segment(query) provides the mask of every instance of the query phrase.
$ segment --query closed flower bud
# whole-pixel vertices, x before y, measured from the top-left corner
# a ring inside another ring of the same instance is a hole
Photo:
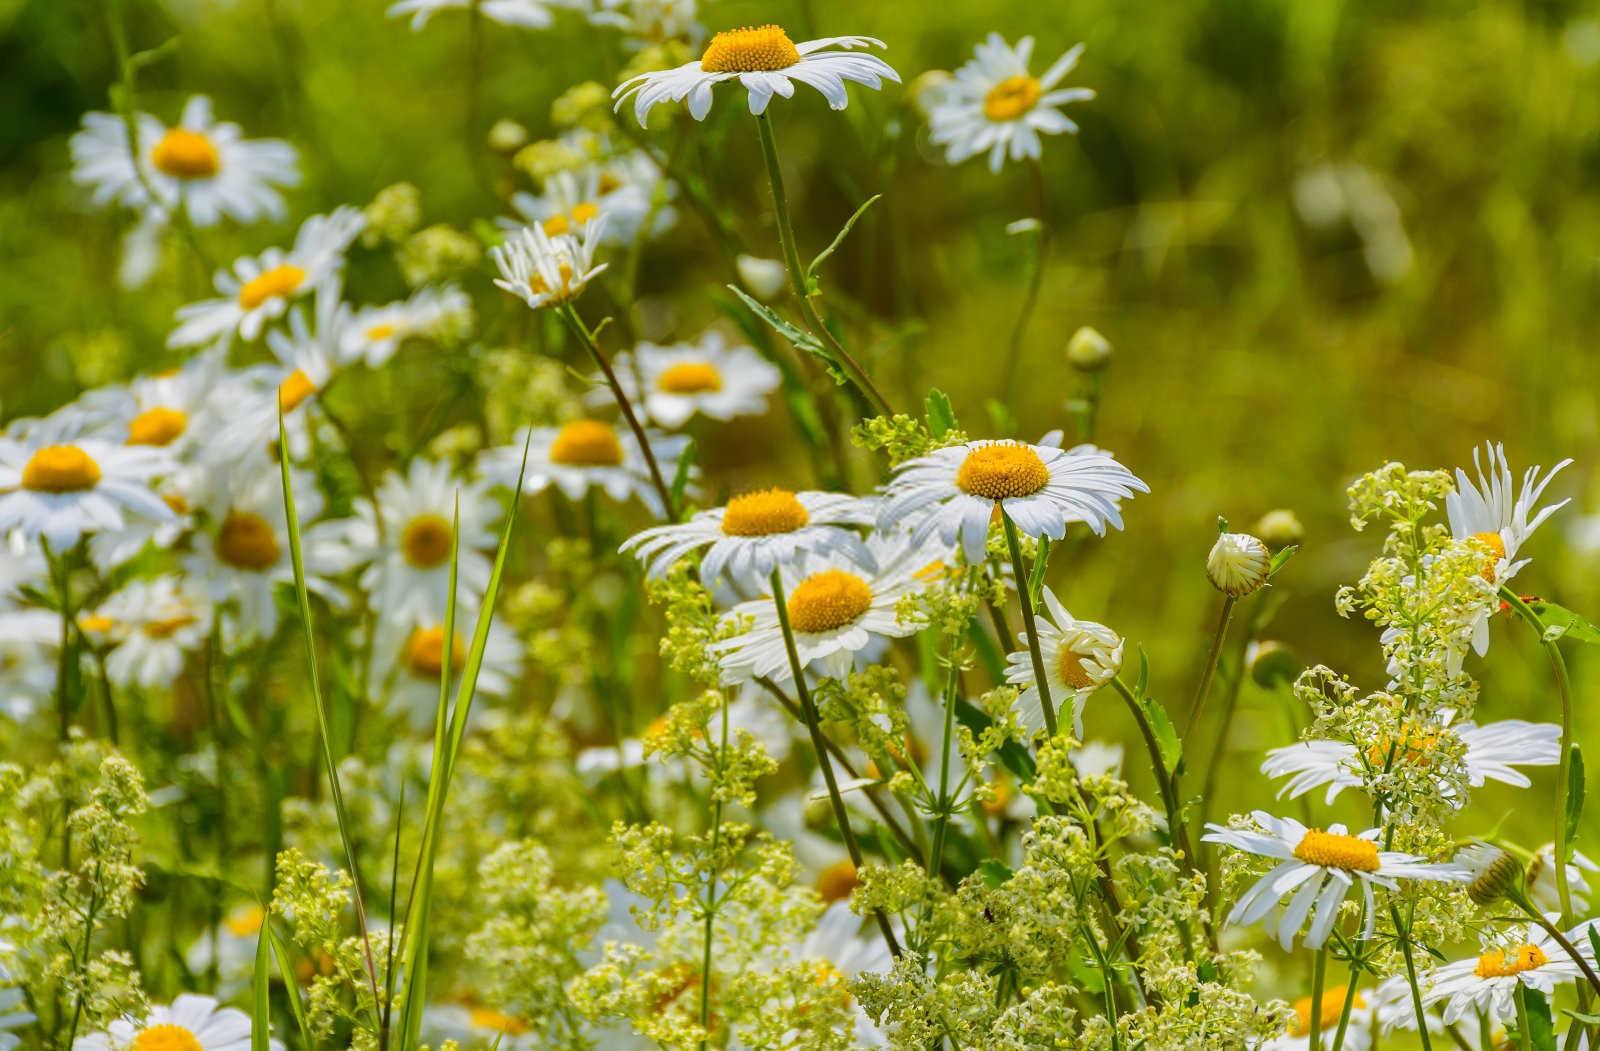
[[[1302,665],[1296,653],[1284,643],[1272,640],[1251,643],[1246,652],[1246,667],[1253,681],[1262,688],[1271,688],[1293,682],[1302,670]]]
[[[1523,875],[1522,866],[1515,858],[1505,852],[1496,850],[1486,860],[1480,861],[1476,876],[1467,886],[1467,892],[1470,899],[1479,906],[1486,906],[1521,891]]]
[[[528,130],[521,124],[509,119],[500,119],[490,129],[487,136],[487,144],[492,151],[503,156],[510,156],[527,144],[529,136]]]
[[[1079,328],[1069,340],[1066,350],[1066,357],[1071,366],[1083,372],[1097,372],[1106,366],[1112,354],[1112,345],[1104,336],[1092,327],[1085,326]]]
[[[1255,530],[1257,535],[1271,548],[1275,550],[1300,543],[1304,536],[1304,527],[1291,509],[1276,509],[1265,513],[1256,524]]]
[[[737,271],[742,283],[760,300],[769,301],[777,297],[785,286],[786,276],[783,262],[740,253],[736,261]]]
[[[1249,534],[1224,532],[1219,536],[1207,559],[1206,568],[1208,579],[1219,590],[1233,597],[1239,597],[1256,591],[1266,583],[1271,560],[1270,551],[1261,540]]]

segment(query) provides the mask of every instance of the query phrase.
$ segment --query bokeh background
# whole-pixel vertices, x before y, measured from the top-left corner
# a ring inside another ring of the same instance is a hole
[[[1073,546],[1052,572],[1074,612],[1108,622],[1149,652],[1156,693],[1182,713],[1218,606],[1201,570],[1220,513],[1242,528],[1271,508],[1292,508],[1305,526],[1304,547],[1276,588],[1284,605],[1266,633],[1374,688],[1382,683],[1374,633],[1333,613],[1332,590],[1358,577],[1378,540],[1349,530],[1342,491],[1355,474],[1393,458],[1419,468],[1467,463],[1475,442],[1503,439],[1514,466],[1576,459],[1551,491],[1574,502],[1538,536],[1520,587],[1600,615],[1600,487],[1600,17],[1589,2],[1427,0],[1411,4],[1221,0],[1200,4],[1009,0],[964,3],[704,0],[701,17],[713,28],[780,20],[799,38],[853,32],[881,37],[904,80],[960,64],[986,32],[1037,36],[1040,62],[1083,40],[1088,51],[1073,79],[1100,94],[1075,110],[1082,135],[1047,141],[1044,168],[1051,246],[1040,304],[1008,404],[1025,435],[1071,424],[1063,405],[1082,390],[1062,351],[1077,325],[1094,325],[1115,344],[1095,434],[1153,488],[1130,507],[1126,533]],[[571,21],[547,33],[487,26],[475,50],[464,19],[445,15],[417,34],[375,0],[124,1],[134,48],[173,47],[141,74],[139,106],[172,120],[189,93],[210,93],[219,117],[297,145],[305,174],[285,223],[203,232],[210,254],[223,261],[286,239],[300,218],[407,180],[421,189],[425,220],[467,227],[505,211],[483,133],[499,117],[551,134],[550,102],[579,80],[611,81],[626,60],[614,38]],[[857,91],[841,116],[807,92],[774,108],[804,248],[815,253],[867,195],[884,193],[824,276],[828,300],[899,405],[918,405],[930,385],[949,391],[968,430],[986,432],[986,401],[1000,397],[1006,337],[1026,285],[1027,242],[1005,228],[1034,211],[1026,170],[945,165],[930,145],[910,90]],[[101,0],[0,0],[0,417],[46,412],[91,386],[175,363],[164,345],[175,307],[202,294],[208,279],[173,246],[156,283],[128,292],[115,280],[124,218],[95,213],[70,179],[67,141],[85,110],[104,109],[117,68]],[[689,335],[721,315],[729,275],[701,225],[688,213],[643,258],[632,322],[649,335]],[[749,252],[778,254],[755,137],[737,99],[722,97],[696,139],[694,163]],[[383,399],[363,398],[365,457],[391,457],[418,420],[472,419],[483,393],[469,368],[411,353]],[[791,419],[777,407],[769,418],[728,429],[705,452],[711,495],[782,481],[803,464]],[[1482,668],[1485,718],[1556,716],[1546,670],[1532,640],[1497,623],[1495,662]],[[1245,683],[1221,806],[1265,804],[1267,787],[1252,771],[1261,749],[1286,740],[1285,699]],[[1546,837],[1539,797],[1488,789],[1463,831],[1542,818],[1514,836],[1533,846]],[[470,277],[489,342],[512,340],[511,303],[490,297],[487,269]],[[356,254],[349,280],[369,302],[401,294],[399,274]],[[1600,747],[1593,714],[1600,662],[1573,652],[1587,740]],[[1094,731],[1134,739],[1120,709],[1108,704]]]

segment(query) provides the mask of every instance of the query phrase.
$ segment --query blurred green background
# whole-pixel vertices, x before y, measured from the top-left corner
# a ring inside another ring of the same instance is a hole
[[[1152,485],[1128,510],[1127,533],[1073,547],[1053,574],[1074,613],[1107,621],[1150,652],[1157,692],[1181,713],[1218,605],[1201,572],[1218,513],[1244,528],[1271,507],[1293,508],[1307,527],[1304,550],[1282,577],[1285,606],[1268,633],[1374,687],[1382,685],[1375,634],[1332,613],[1333,588],[1358,577],[1378,542],[1345,524],[1344,485],[1389,458],[1423,468],[1467,462],[1475,442],[1504,439],[1514,466],[1577,459],[1551,492],[1576,499],[1537,539],[1520,586],[1600,616],[1600,540],[1576,544],[1580,514],[1600,510],[1597,340],[1600,298],[1600,22],[1591,3],[1432,0],[1411,4],[1216,0],[1197,4],[1014,0],[958,4],[705,0],[700,16],[712,29],[778,20],[798,38],[856,32],[881,37],[903,79],[959,65],[987,31],[1038,37],[1035,70],[1080,39],[1088,50],[1072,80],[1100,93],[1073,111],[1082,135],[1046,141],[1044,165],[1053,246],[1011,407],[1026,435],[1069,424],[1063,405],[1080,383],[1061,353],[1075,327],[1091,323],[1116,344],[1095,436]],[[300,218],[407,179],[421,188],[425,221],[466,225],[505,210],[474,174],[487,124],[504,116],[550,135],[549,103],[575,81],[610,80],[626,59],[615,37],[568,18],[546,33],[485,26],[479,125],[468,128],[471,52],[465,19],[447,12],[416,34],[375,0],[126,1],[133,47],[176,46],[142,75],[139,107],[173,120],[188,93],[210,93],[219,117],[297,145],[305,177],[284,224],[204,231],[210,253],[223,261],[288,238]],[[824,275],[825,290],[899,405],[917,405],[930,385],[950,391],[967,429],[981,434],[1025,281],[1027,243],[1004,228],[1032,211],[1026,170],[942,164],[905,89],[856,91],[842,116],[808,93],[773,108],[805,249],[815,253],[869,193],[886,194]],[[0,414],[45,412],[87,387],[173,362],[163,345],[175,307],[204,293],[207,278],[178,257],[149,288],[126,292],[114,280],[125,217],[94,213],[68,177],[67,141],[85,110],[104,109],[116,71],[102,0],[0,0]],[[740,99],[724,93],[701,132],[704,177],[753,253],[777,255],[757,146]],[[718,315],[711,294],[730,278],[689,213],[644,258],[640,312],[687,336]],[[1498,624],[1481,717],[1555,717],[1546,671],[1533,641]],[[775,480],[798,459],[790,420],[778,409],[707,453],[711,493]],[[1240,774],[1286,734],[1279,702],[1247,685],[1222,803],[1240,808],[1267,802],[1263,784]],[[444,364],[408,357],[398,402],[367,407],[394,422],[473,392],[435,383]],[[400,294],[398,276],[357,262],[351,284],[369,301]],[[1465,832],[1486,828],[1529,795],[1489,789]],[[489,333],[506,323],[486,272],[470,280]],[[1581,709],[1592,710],[1599,662],[1575,653]],[[1089,725],[1102,735],[1132,735],[1121,710],[1110,705]],[[1506,832],[1533,845],[1548,837],[1543,822]]]

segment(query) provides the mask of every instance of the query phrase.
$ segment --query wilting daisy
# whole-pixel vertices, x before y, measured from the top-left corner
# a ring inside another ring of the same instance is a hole
[[[1313,1014],[1315,1009],[1320,1037],[1319,1044],[1324,1048],[1333,1048],[1349,987],[1340,985],[1325,990],[1318,1002],[1311,996],[1302,997],[1292,1004],[1295,1014],[1284,1035],[1254,1046],[1257,1051],[1309,1051]],[[1350,1016],[1342,1047],[1352,1051],[1364,1051],[1371,1046],[1373,1007],[1366,992],[1357,989],[1351,997]]]
[[[632,552],[649,567],[650,576],[664,576],[681,558],[702,547],[708,548],[700,564],[701,580],[709,584],[723,575],[748,594],[766,588],[773,566],[793,560],[802,551],[823,555],[839,550],[864,566],[873,561],[857,530],[871,525],[877,504],[845,494],[771,488],[732,496],[725,506],[698,512],[687,521],[643,530],[624,543],[622,550]]]
[[[472,322],[472,306],[470,298],[455,285],[419,288],[409,299],[357,310],[342,330],[340,348],[342,360],[346,362],[362,361],[370,367],[377,368],[387,363],[406,340],[412,338],[440,338],[469,329]]]
[[[1084,49],[1081,43],[1064,54],[1039,78],[1028,72],[1034,44],[1033,37],[1025,37],[1013,48],[996,32],[976,47],[974,58],[957,70],[952,80],[938,90],[929,113],[932,142],[945,147],[947,161],[955,164],[987,151],[991,170],[998,172],[1006,159],[1017,160],[1042,156],[1040,136],[1076,132],[1079,127],[1056,107],[1094,98],[1094,91],[1086,88],[1057,88],[1063,78],[1075,67]]]
[[[96,439],[38,445],[17,443],[0,437],[0,536],[14,529],[29,537],[40,537],[59,550],[69,548],[86,534],[120,531],[131,514],[166,521],[173,513],[152,488],[155,479],[172,471],[175,465],[167,452],[157,447],[120,445]]]
[[[420,732],[434,727],[438,705],[440,678],[448,658],[453,676],[464,664],[470,648],[478,612],[474,605],[461,600],[457,606],[454,638],[447,647],[444,618],[424,623],[387,620],[381,630],[372,672],[374,688]],[[505,697],[521,671],[522,646],[512,631],[495,619],[491,625],[475,689],[476,705],[486,697]]]
[[[538,29],[547,28],[553,21],[553,11],[557,9],[571,9],[578,5],[571,0],[400,0],[388,7],[387,16],[395,18],[410,16],[412,31],[421,30],[434,15],[445,10],[465,10],[475,7],[481,16],[499,24],[521,28]]]
[[[188,304],[177,311],[179,324],[168,339],[169,346],[182,347],[210,344],[236,332],[247,341],[255,340],[268,323],[283,315],[293,301],[311,292],[341,268],[345,251],[366,224],[361,211],[344,206],[327,215],[310,216],[301,226],[292,249],[286,252],[274,246],[257,256],[240,258],[230,270],[219,270],[213,280],[220,297]]]
[[[1486,1012],[1492,1020],[1504,1021],[1516,1017],[1514,996],[1519,986],[1550,996],[1557,986],[1578,980],[1583,970],[1542,926],[1531,921],[1525,929],[1485,945],[1481,955],[1438,967],[1418,977],[1425,1006],[1442,1003],[1444,1020],[1448,1025],[1475,1012]],[[1588,930],[1598,922],[1590,920],[1566,933],[1567,940],[1591,961]],[[1546,916],[1553,923],[1559,923],[1559,913]]]
[[[862,36],[829,37],[795,44],[780,26],[767,25],[729,30],[714,34],[700,58],[673,69],[642,74],[626,81],[614,92],[618,108],[632,96],[636,118],[643,126],[651,108],[662,101],[687,101],[690,114],[697,120],[703,120],[712,104],[712,89],[716,84],[737,78],[747,91],[750,113],[763,114],[774,94],[792,98],[795,80],[808,85],[822,93],[833,110],[844,109],[848,102],[845,82],[854,82],[877,90],[885,79],[899,83],[899,75],[881,59],[869,54],[856,54],[854,48],[885,47],[882,41]]]
[[[189,656],[203,648],[211,627],[209,603],[175,574],[152,579],[133,581],[121,588],[95,610],[95,615],[104,621],[114,645],[106,660],[107,678],[120,687],[137,686],[146,689],[170,687],[182,671]]]
[[[135,117],[137,149],[129,150],[128,125],[119,115],[95,111],[84,115],[83,128],[70,139],[74,181],[92,187],[95,205],[115,202],[140,211],[156,206],[166,213],[181,205],[190,220],[200,228],[214,225],[225,217],[245,224],[265,217],[282,218],[285,204],[276,187],[297,185],[299,178],[296,150],[282,140],[245,140],[237,124],[214,121],[210,99],[202,95],[190,97],[176,126],[166,127],[154,116],[141,113]],[[138,171],[134,166],[135,154],[141,161]]]
[[[1376,741],[1363,750],[1349,743],[1330,740],[1310,740],[1271,750],[1260,769],[1271,778],[1290,777],[1278,795],[1295,798],[1321,785],[1328,785],[1325,801],[1331,803],[1345,788],[1362,787],[1364,770],[1383,770],[1392,762],[1426,765],[1442,739],[1449,734],[1461,740],[1469,785],[1476,788],[1491,780],[1526,788],[1532,783],[1516,766],[1553,766],[1560,761],[1560,725],[1508,720],[1479,727],[1471,722],[1453,726],[1408,724],[1389,739]]]
[[[1072,701],[1074,736],[1081,741],[1084,737],[1082,714],[1087,698],[1117,675],[1123,660],[1123,640],[1109,628],[1098,623],[1074,619],[1048,587],[1042,591],[1046,615],[1037,620],[1040,649],[1053,702],[1058,707]],[[1023,723],[1037,732],[1045,728],[1041,694],[1035,678],[1030,647],[1008,655],[1007,682],[1026,688],[1018,698]],[[1018,640],[1025,645],[1027,641],[1024,633]]]
[[[922,544],[913,544],[902,533],[873,552],[875,565],[863,564],[841,548],[822,553],[805,551],[779,565],[787,613],[801,667],[831,677],[847,672],[856,654],[879,648],[887,640],[915,634],[920,625],[900,621],[896,607],[902,597],[925,586],[921,572],[934,558]],[[739,604],[728,615],[729,621],[748,624],[745,630],[712,646],[721,663],[725,683],[768,677],[780,682],[793,680],[785,642],[774,600],[770,595]]]
[[[501,276],[494,281],[497,286],[519,297],[532,309],[563,304],[576,297],[591,280],[605,270],[609,264],[594,265],[594,252],[604,232],[605,220],[598,217],[584,226],[582,239],[572,234],[549,235],[541,225],[523,228],[509,235],[504,243],[491,250],[490,254]]]
[[[1034,445],[1008,440],[981,440],[941,449],[902,464],[886,487],[879,519],[879,529],[910,527],[919,540],[936,534],[945,545],[961,544],[969,564],[982,561],[989,528],[1000,507],[1021,532],[1036,538],[1062,539],[1070,522],[1084,522],[1096,535],[1103,535],[1108,525],[1122,528],[1119,501],[1149,488],[1108,453],[1091,445],[1065,450],[1046,444]]]
[[[645,170],[642,178],[636,166],[625,168],[594,165],[575,171],[557,171],[544,181],[542,194],[516,192],[510,201],[522,220],[502,220],[516,227],[535,224],[552,236],[582,232],[593,221],[603,218],[606,223],[597,237],[602,245],[631,245],[647,219],[652,219],[651,234],[658,234],[669,228],[676,219],[670,208],[654,206],[653,193],[660,180],[652,167]]]
[[[1365,898],[1366,938],[1375,920],[1373,885],[1396,890],[1398,880],[1464,881],[1471,876],[1467,869],[1456,863],[1431,863],[1407,853],[1379,850],[1380,828],[1349,836],[1341,823],[1326,830],[1306,827],[1292,818],[1276,818],[1263,811],[1254,811],[1251,818],[1263,831],[1235,829],[1212,823],[1202,841],[1222,844],[1260,856],[1278,859],[1281,863],[1260,878],[1238,901],[1228,916],[1229,924],[1250,925],[1267,918],[1282,903],[1281,915],[1265,924],[1270,931],[1275,925],[1279,944],[1287,951],[1309,916],[1312,920],[1303,945],[1313,949],[1321,948],[1328,939],[1348,891],[1359,880]]]
[[[757,415],[766,411],[766,398],[781,382],[780,370],[751,347],[730,344],[720,332],[712,328],[693,341],[666,346],[643,342],[631,353],[617,354],[613,365],[625,395],[653,421],[671,430],[683,426],[696,412],[716,420],[728,420],[741,415]],[[610,404],[611,393],[597,386],[588,399],[594,405]]]
[[[524,495],[538,493],[554,484],[569,500],[580,500],[592,485],[620,503],[637,496],[656,516],[664,512],[636,440],[607,421],[581,418],[557,427],[533,427],[527,450],[527,467],[523,485]],[[529,431],[525,429],[508,445],[486,451],[480,463],[485,478],[494,484],[510,488],[516,484]],[[661,465],[675,464],[687,443],[687,438],[647,432],[653,454]]]
[[[1476,485],[1461,468],[1456,471],[1457,491],[1446,495],[1446,510],[1452,534],[1457,539],[1473,538],[1489,548],[1492,557],[1483,574],[1497,589],[1517,574],[1530,560],[1516,559],[1521,547],[1542,523],[1571,500],[1564,500],[1541,509],[1536,506],[1549,482],[1572,461],[1566,458],[1541,477],[1541,467],[1531,467],[1525,472],[1519,494],[1501,444],[1486,443],[1481,452],[1475,448],[1473,458],[1478,477]],[[1472,647],[1481,657],[1489,646],[1489,618],[1493,608],[1486,608],[1473,625]]]
[[[143,1019],[120,1018],[110,1023],[106,1030],[78,1038],[73,1045],[75,1051],[99,1051],[177,1049],[184,1051],[248,1051],[251,1045],[251,1018],[241,1010],[220,1006],[214,997],[183,993],[169,1005],[153,1005]],[[272,1040],[273,1051],[282,1051],[282,1043]]]

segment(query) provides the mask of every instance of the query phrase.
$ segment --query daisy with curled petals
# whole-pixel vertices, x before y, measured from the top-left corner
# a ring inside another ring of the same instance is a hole
[[[135,116],[137,148],[129,149],[128,124],[120,115],[94,111],[83,116],[83,128],[70,139],[74,181],[92,188],[95,205],[116,202],[136,210],[158,209],[166,214],[181,206],[194,226],[209,227],[226,218],[243,223],[284,216],[284,202],[276,187],[296,185],[299,180],[297,152],[282,140],[245,140],[237,124],[215,121],[208,97],[195,95],[188,100],[176,126],[168,127],[149,113]]]
[[[214,997],[182,993],[169,1005],[152,1005],[143,1019],[120,1018],[110,1023],[104,1031],[77,1038],[72,1051],[229,1051],[250,1051],[253,1020],[237,1008],[222,1007]],[[271,1041],[272,1051],[282,1051],[283,1045],[275,1039]]]
[[[46,444],[24,444],[0,437],[0,537],[15,529],[27,537],[38,537],[59,550],[69,548],[84,535],[119,531],[129,522],[129,514],[164,521],[174,515],[152,487],[155,480],[174,471],[175,463],[165,449],[148,446],[128,446],[90,438]]]
[[[1084,49],[1081,43],[1064,54],[1039,78],[1028,73],[1034,40],[1026,36],[1013,48],[996,32],[975,49],[975,56],[955,72],[953,79],[939,89],[929,113],[932,142],[945,147],[947,161],[954,164],[987,152],[990,170],[998,172],[1006,159],[1017,160],[1042,156],[1040,136],[1076,132],[1079,127],[1056,107],[1094,98],[1094,91],[1086,88],[1057,88],[1063,78],[1075,67]]]
[[[795,44],[780,26],[768,25],[723,31],[714,35],[700,58],[673,69],[641,74],[621,84],[614,93],[618,109],[632,96],[636,120],[643,126],[651,109],[660,102],[687,100],[689,112],[697,120],[703,120],[711,107],[713,86],[737,78],[747,91],[750,113],[763,115],[774,94],[792,98],[795,80],[815,88],[826,98],[831,108],[839,111],[847,106],[846,82],[854,82],[877,90],[885,79],[898,83],[899,76],[887,63],[873,55],[856,53],[854,49],[885,46],[882,41],[862,36],[829,37]]]
[[[366,224],[361,211],[344,206],[329,214],[309,217],[301,226],[290,251],[274,247],[257,256],[240,258],[230,270],[218,270],[213,281],[220,297],[188,304],[177,311],[179,324],[167,340],[170,347],[204,346],[237,334],[248,342],[256,339],[268,323],[282,316],[292,302],[317,288],[341,268],[345,252]]]
[[[501,276],[494,281],[497,286],[521,299],[532,309],[562,305],[575,298],[591,280],[604,271],[609,264],[594,265],[594,252],[600,241],[606,225],[602,216],[585,225],[582,238],[570,233],[551,235],[540,225],[525,227],[509,235],[504,243],[492,249],[490,254]]]
[[[471,329],[473,315],[471,299],[453,284],[436,288],[428,287],[417,290],[409,299],[357,310],[342,331],[340,348],[341,360],[347,363],[361,361],[373,369],[387,363],[406,340],[412,338],[448,338]]]
[[[1497,589],[1514,577],[1530,560],[1516,558],[1521,548],[1546,519],[1570,502],[1570,498],[1540,509],[1536,505],[1552,478],[1573,461],[1565,459],[1541,477],[1541,467],[1531,467],[1525,472],[1519,494],[1501,444],[1486,442],[1481,452],[1475,448],[1473,458],[1478,477],[1475,484],[1461,468],[1456,471],[1457,491],[1446,495],[1446,510],[1451,532],[1456,539],[1474,539],[1488,548],[1491,556],[1483,574]],[[1489,646],[1489,618],[1494,609],[1490,605],[1473,624],[1472,647],[1482,657]]]
[[[1331,803],[1345,788],[1361,788],[1365,771],[1382,771],[1397,761],[1427,766],[1445,736],[1458,737],[1463,747],[1468,783],[1476,788],[1491,780],[1526,788],[1532,783],[1516,766],[1553,766],[1560,761],[1560,725],[1508,720],[1479,727],[1471,722],[1451,726],[1409,723],[1389,739],[1375,741],[1365,749],[1336,740],[1310,740],[1271,750],[1260,770],[1272,778],[1289,777],[1278,796],[1298,797],[1319,786],[1327,785],[1326,802]],[[1465,800],[1455,799],[1457,807]]]
[[[1481,1011],[1493,1020],[1504,1021],[1517,1017],[1514,997],[1520,986],[1550,996],[1558,986],[1576,981],[1583,977],[1583,969],[1540,923],[1530,922],[1524,930],[1507,934],[1482,946],[1484,951],[1476,957],[1445,964],[1418,977],[1425,1007],[1443,1003],[1443,1018],[1447,1025]],[[1592,964],[1592,957],[1585,951],[1589,945],[1589,932],[1599,921],[1589,920],[1566,933],[1566,939]],[[1559,914],[1553,912],[1545,917],[1551,924],[1559,923]]]
[[[871,566],[873,559],[856,530],[870,526],[875,513],[875,502],[843,494],[770,488],[734,496],[722,507],[699,512],[685,522],[649,528],[634,535],[621,546],[647,564],[649,576],[663,577],[678,561],[699,548],[707,548],[700,565],[700,579],[709,586],[722,575],[748,595],[766,589],[773,567],[794,560],[802,551],[824,556],[838,551],[862,565]]]
[[[1319,1002],[1312,996],[1301,997],[1292,1004],[1295,1014],[1283,1035],[1263,1043],[1252,1045],[1256,1051],[1311,1051],[1310,1037],[1314,1010],[1317,1018],[1321,1048],[1330,1049],[1334,1047],[1340,1018],[1343,1013],[1349,987],[1341,985],[1324,990]],[[1351,1051],[1366,1051],[1371,1045],[1371,1026],[1374,1009],[1367,993],[1358,988],[1351,996],[1351,1011],[1342,1047]]]
[[[466,661],[478,612],[474,604],[458,600],[454,637],[447,648],[442,614],[421,620],[387,619],[380,629],[372,674],[374,691],[385,697],[392,708],[405,716],[412,727],[421,732],[435,726],[442,673],[446,659],[450,662],[452,681]],[[483,659],[476,682],[474,697],[502,698],[508,695],[521,670],[522,647],[514,633],[497,620],[491,622]]]
[[[936,534],[947,546],[960,542],[969,564],[983,561],[989,528],[998,510],[1008,516],[1019,530],[1034,538],[1062,539],[1070,522],[1083,522],[1097,535],[1104,535],[1107,525],[1123,527],[1119,501],[1138,492],[1148,492],[1148,486],[1106,452],[1090,445],[1066,450],[1047,444],[1034,445],[1010,440],[980,440],[941,449],[902,464],[886,487],[878,521],[880,530],[908,526],[919,540]]]
[[[730,344],[720,332],[712,328],[693,341],[666,346],[643,342],[631,353],[618,354],[613,364],[624,394],[654,422],[671,430],[682,426],[696,413],[724,421],[743,415],[759,415],[766,410],[766,397],[780,385],[780,370],[751,347]],[[591,403],[604,404],[612,400],[609,392],[596,388],[590,396]]]
[[[660,178],[651,168],[639,179],[637,167],[625,167],[619,163],[610,168],[595,165],[576,171],[558,171],[545,179],[542,194],[516,192],[510,201],[521,220],[500,220],[514,229],[523,225],[537,225],[551,236],[582,231],[595,220],[604,218],[605,224],[599,235],[600,243],[615,246],[632,244],[648,218],[651,222],[650,235],[661,234],[677,220],[671,208],[654,206],[654,192]],[[626,178],[615,173],[626,170]]]
[[[579,501],[593,485],[621,504],[636,496],[658,518],[666,511],[637,442],[626,439],[612,423],[596,419],[577,419],[558,427],[538,427],[522,430],[510,444],[486,451],[479,465],[488,482],[508,489],[514,487],[523,463],[524,441],[528,442],[523,494],[532,495],[554,485],[570,500]],[[658,462],[676,463],[689,439],[647,431],[646,438]]]
[[[390,18],[411,17],[410,27],[414,32],[423,29],[433,15],[446,10],[466,10],[474,8],[479,15],[498,24],[527,29],[543,29],[552,25],[555,9],[570,9],[579,6],[570,0],[400,0],[386,9]]]
[[[106,660],[106,676],[119,687],[137,686],[144,689],[169,688],[182,671],[189,655],[203,648],[211,628],[210,604],[177,575],[168,576],[131,582],[109,597],[93,614],[105,624],[107,633],[115,643]]]
[[[1123,639],[1109,628],[1098,623],[1074,619],[1050,589],[1042,590],[1047,616],[1037,621],[1040,647],[1052,698],[1063,705],[1070,698],[1073,708],[1074,734],[1079,741],[1085,739],[1082,715],[1088,697],[1116,676],[1121,667],[1123,656]],[[1023,724],[1037,732],[1046,729],[1041,695],[1035,678],[1031,650],[1026,648],[1008,655],[1007,682],[1025,688],[1018,698]],[[1026,647],[1025,633],[1019,640]]]
[[[1377,841],[1383,830],[1374,828],[1352,836],[1339,823],[1326,830],[1308,828],[1292,818],[1276,818],[1262,810],[1250,815],[1261,832],[1210,824],[1202,842],[1216,843],[1281,861],[1245,892],[1228,916],[1229,924],[1251,925],[1266,919],[1269,931],[1275,927],[1280,945],[1287,951],[1309,916],[1311,923],[1302,944],[1319,950],[1329,938],[1341,906],[1353,885],[1359,881],[1366,901],[1366,929],[1362,938],[1370,938],[1375,916],[1372,886],[1394,890],[1399,880],[1463,882],[1471,878],[1469,870],[1456,863],[1431,863],[1407,853],[1380,850]],[[1281,914],[1274,919],[1269,916],[1281,904]]]

